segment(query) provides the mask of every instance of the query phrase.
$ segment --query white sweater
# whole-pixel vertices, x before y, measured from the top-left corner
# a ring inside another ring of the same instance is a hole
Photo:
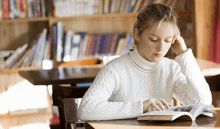
[[[143,113],[143,101],[147,100],[151,98],[162,98],[166,101],[170,103],[173,95],[177,99],[183,104],[211,104],[212,99],[210,89],[196,61],[191,49],[189,49],[184,53],[176,57],[176,61],[163,57],[159,63],[151,62],[147,61],[141,56],[136,47],[133,51],[128,53],[122,56],[111,61],[102,68],[96,77],[92,85],[88,90],[83,97],[80,105],[78,111],[78,115],[79,119],[84,120],[106,120],[117,119],[136,118]]]

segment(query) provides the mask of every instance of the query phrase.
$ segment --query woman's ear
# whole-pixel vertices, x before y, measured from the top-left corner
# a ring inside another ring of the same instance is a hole
[[[135,30],[134,37],[137,42],[140,42],[140,36],[139,36],[137,28]]]

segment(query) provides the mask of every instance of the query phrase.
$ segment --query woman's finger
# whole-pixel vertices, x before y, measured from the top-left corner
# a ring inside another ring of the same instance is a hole
[[[161,110],[157,105],[157,103],[156,105],[153,101],[151,104],[156,110],[161,111]]]
[[[169,105],[164,99],[160,99],[160,100],[163,104],[164,105],[167,107],[168,110],[170,106]]]
[[[160,103],[162,102],[158,100],[156,103],[162,110],[163,111],[165,111],[165,107],[164,109],[163,103]]]

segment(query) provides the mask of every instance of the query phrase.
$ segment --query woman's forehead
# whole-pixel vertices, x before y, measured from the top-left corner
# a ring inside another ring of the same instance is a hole
[[[159,25],[157,25],[151,28],[152,29],[148,29],[144,32],[146,32],[146,34],[151,35],[162,38],[166,38],[172,36],[174,36],[174,33],[176,33],[176,29],[175,25],[169,23],[163,22]]]

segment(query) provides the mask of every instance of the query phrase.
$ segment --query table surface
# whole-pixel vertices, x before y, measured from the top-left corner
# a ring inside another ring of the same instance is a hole
[[[84,66],[72,68],[57,68],[49,70],[29,70],[25,71],[25,70],[19,72],[20,75],[35,85],[44,85],[63,84],[75,84],[80,83],[93,82],[93,81],[100,70],[103,66],[104,65],[99,65],[95,66]],[[196,59],[199,66],[205,77],[206,76],[213,76],[219,74],[220,74],[220,65],[209,61],[200,59]]]
[[[80,83],[93,82],[94,79],[100,70],[102,68],[98,67],[99,68],[91,67],[77,67],[75,68],[57,68],[49,70],[33,70],[23,71],[19,71],[19,75],[20,75],[26,79],[34,85],[44,85],[69,84],[75,84]]]
[[[85,129],[146,129],[150,128],[155,129],[165,129],[163,128],[175,129],[179,128],[183,129],[197,127],[213,128],[220,127],[220,109],[216,109],[217,113],[214,117],[198,117],[193,123],[192,121],[180,120],[178,119],[174,121],[167,121],[169,122],[161,121],[138,121],[135,119],[130,119],[116,120],[102,121],[98,121],[86,122],[85,125]]]

